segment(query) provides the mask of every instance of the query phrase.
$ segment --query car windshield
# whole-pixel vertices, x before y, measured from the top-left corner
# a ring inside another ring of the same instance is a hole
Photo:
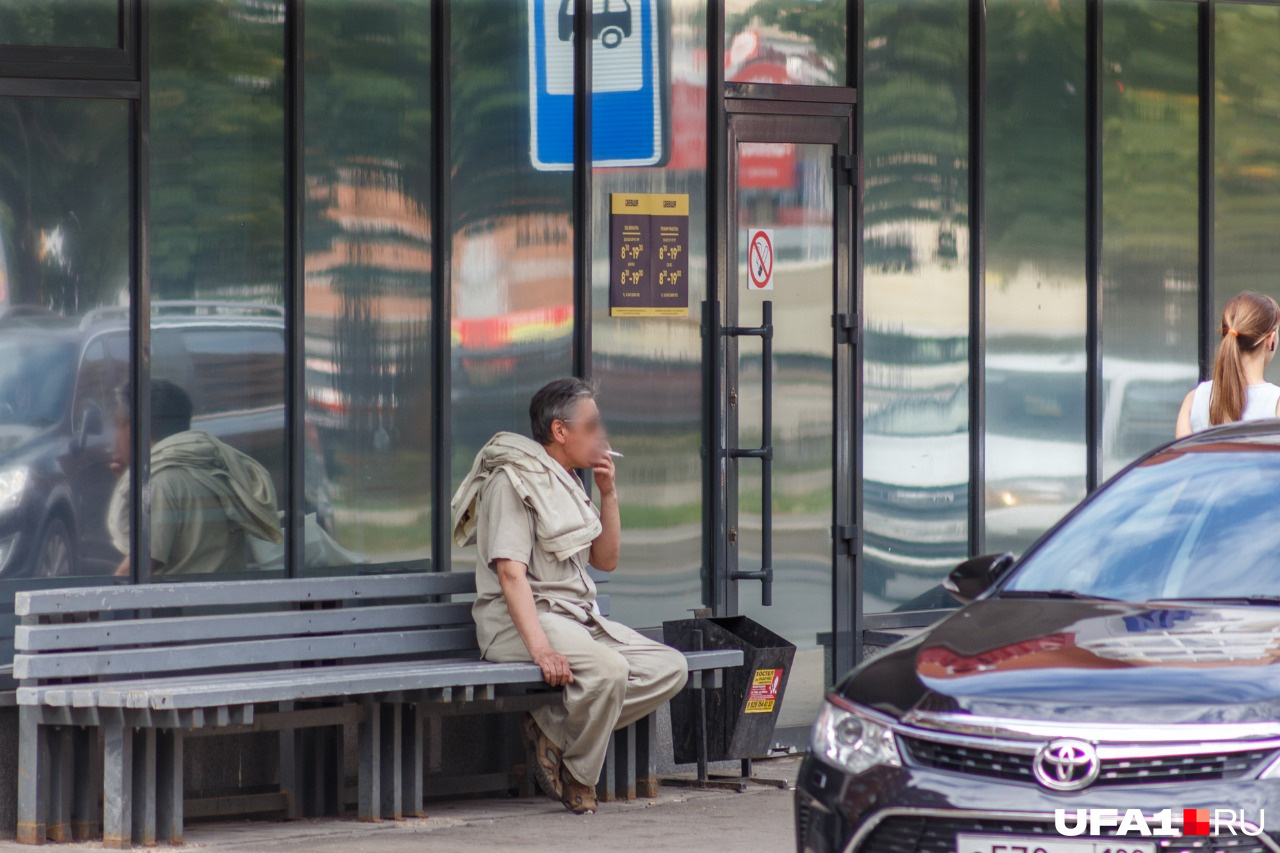
[[[0,425],[46,426],[60,420],[66,408],[74,362],[74,352],[71,344],[63,341],[38,341],[22,337],[0,339]]]
[[[1067,590],[1085,595],[1141,602],[1160,599],[1263,599],[1280,595],[1280,445],[1280,439],[1269,437],[1251,442],[1228,443],[1162,452],[1116,479],[1051,536],[1026,556],[1000,592]]]
[[[1085,395],[1085,379],[1082,371],[1075,372],[992,369],[987,372],[986,388],[988,429],[991,433],[1043,440],[1070,440],[1079,433],[1079,406]]]

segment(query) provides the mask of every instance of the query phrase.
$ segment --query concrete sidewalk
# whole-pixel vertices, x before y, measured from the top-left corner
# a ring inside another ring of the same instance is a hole
[[[602,805],[599,814],[577,817],[547,799],[492,798],[430,804],[427,819],[379,823],[327,820],[285,822],[243,821],[189,824],[183,849],[244,853],[410,853],[460,851],[546,851],[550,853],[659,852],[723,850],[778,853],[794,850],[792,791],[753,785],[744,793],[692,790],[663,786],[657,798]],[[800,759],[789,757],[755,763],[756,775],[794,782]],[[58,850],[102,849],[98,844],[56,845]],[[1,850],[28,851],[33,848],[0,842]]]

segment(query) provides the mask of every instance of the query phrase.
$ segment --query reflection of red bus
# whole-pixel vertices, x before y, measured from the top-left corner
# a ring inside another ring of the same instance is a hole
[[[626,38],[632,35],[632,12],[629,0],[605,0],[604,10],[592,14],[593,28],[593,39],[598,39],[605,48],[615,48]],[[561,0],[558,18],[560,41],[570,41],[573,34],[573,0]]]

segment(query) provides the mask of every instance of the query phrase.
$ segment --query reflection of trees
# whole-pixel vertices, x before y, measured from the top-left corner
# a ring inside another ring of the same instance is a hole
[[[0,30],[6,45],[67,45],[111,48],[117,45],[118,4],[112,0],[81,0],[77,2],[34,2],[30,0],[0,0]]]
[[[351,452],[383,451],[402,440],[426,449],[428,412],[420,402],[430,400],[430,242],[429,219],[432,154],[430,146],[430,37],[427,5],[407,0],[377,0],[355,4],[334,0],[306,6],[306,168],[309,202],[306,206],[308,277],[318,273],[337,296],[338,313],[332,324],[334,387],[344,404],[343,442]],[[323,319],[309,305],[308,316],[319,325]],[[321,269],[321,257],[334,259]],[[407,414],[413,423],[400,423]]]
[[[1104,18],[1103,136],[1103,286],[1106,314],[1104,333],[1108,353],[1185,360],[1194,359],[1198,230],[1198,134],[1197,11],[1195,7],[1149,0],[1128,0],[1108,5]],[[1168,419],[1175,417],[1177,398],[1168,400]],[[1152,311],[1164,308],[1163,322],[1153,322]]]
[[[1080,0],[994,0],[988,6],[985,154],[987,204],[985,226],[989,267],[1011,273],[1021,264],[1029,261],[1042,268],[1066,267],[1083,275],[1085,187],[1085,4]]]
[[[150,15],[152,292],[161,298],[184,298],[260,284],[275,301],[281,298],[284,253],[283,184],[283,2],[154,0]]]
[[[527,4],[524,0],[469,0],[451,5],[453,36],[451,51],[453,147],[452,156],[452,200],[455,231],[505,215],[524,213],[565,215],[568,211],[571,182],[565,172],[540,172],[532,168],[529,152],[529,78]]]
[[[967,6],[950,0],[911,3],[877,2],[866,5],[866,51],[864,73],[864,167],[867,179],[864,191],[864,223],[872,233],[879,226],[909,227],[913,223],[938,223],[939,233],[938,257],[955,259],[955,229],[968,227],[967,65]],[[914,258],[911,240],[905,235],[892,239],[882,234],[870,234],[866,244],[867,262],[887,270],[908,270],[933,258]]]
[[[39,304],[68,314],[113,301],[127,291],[130,227],[128,106],[119,102],[11,98],[0,100],[0,263],[0,280],[7,274],[10,304]]]
[[[1280,90],[1280,10],[1272,6],[1230,5],[1217,6],[1215,178],[1216,221],[1215,238],[1216,284],[1219,306],[1235,291],[1252,288],[1280,296],[1280,286],[1276,282],[1276,270],[1280,265],[1280,241],[1275,237],[1280,224]]]

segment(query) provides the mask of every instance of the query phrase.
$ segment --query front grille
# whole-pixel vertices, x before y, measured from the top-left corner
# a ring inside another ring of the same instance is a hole
[[[911,761],[916,764],[931,768],[1002,779],[1033,782],[1032,769],[1032,756],[1028,755],[942,743],[911,737],[901,737],[902,742]]]
[[[978,833],[1059,837],[1051,822],[1035,820],[1011,820],[983,817],[896,816],[886,818],[875,827],[857,848],[858,853],[956,853],[956,835],[962,833]],[[1256,837],[1224,835],[1210,838],[1198,837],[1185,837],[1153,839],[1161,850],[1170,853],[1270,853],[1269,847]],[[1109,832],[1104,836],[1111,837],[1115,833]]]
[[[1248,775],[1273,754],[1274,750],[1249,751],[1201,755],[1181,755],[1103,760],[1099,778],[1093,785],[1116,785],[1151,782],[1204,781],[1236,779]],[[916,765],[935,769],[1034,784],[1031,755],[950,743],[943,743],[904,735],[901,740],[906,756]]]

